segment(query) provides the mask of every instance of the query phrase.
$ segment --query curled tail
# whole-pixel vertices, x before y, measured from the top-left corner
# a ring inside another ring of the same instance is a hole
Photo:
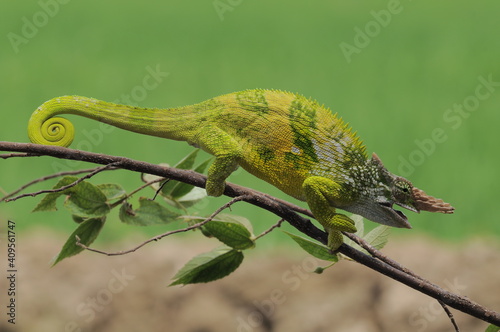
[[[28,135],[31,142],[38,144],[63,146],[66,147],[71,145],[75,135],[73,124],[67,119],[59,117],[53,117],[53,115],[63,113],[64,107],[54,107],[53,104],[60,104],[52,100],[48,101],[38,108],[32,115],[28,124]],[[62,97],[62,99],[66,99],[68,97]]]
[[[143,108],[106,102],[91,98],[76,96],[64,96],[49,100],[39,107],[32,115],[28,124],[28,137],[34,143],[48,145],[69,146],[73,141],[75,134],[74,127],[70,121],[64,118],[55,116],[61,114],[74,114],[109,124],[127,130],[143,134],[178,140],[189,141],[190,137],[195,126],[193,119],[196,115],[188,108],[161,109],[153,108]]]

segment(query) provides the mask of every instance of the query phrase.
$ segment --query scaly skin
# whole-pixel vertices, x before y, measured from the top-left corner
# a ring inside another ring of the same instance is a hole
[[[209,168],[206,188],[208,195],[219,196],[223,194],[226,178],[239,166],[294,197],[307,202],[315,217],[329,234],[329,246],[335,251],[342,243],[341,231],[356,232],[353,221],[345,215],[336,212],[336,208],[359,214],[370,220],[389,226],[411,228],[405,216],[391,207],[394,203],[414,211],[419,212],[419,202],[415,201],[412,184],[407,180],[392,174],[386,170],[376,155],[368,159],[363,145],[342,120],[321,105],[300,95],[274,90],[247,90],[217,97],[194,105],[167,109],[145,108],[114,104],[90,98],[74,96],[64,96],[47,101],[34,112],[28,124],[28,134],[33,143],[69,146],[74,138],[74,128],[68,120],[53,116],[61,114],[74,114],[97,120],[133,132],[187,142],[208,152],[217,158]]]

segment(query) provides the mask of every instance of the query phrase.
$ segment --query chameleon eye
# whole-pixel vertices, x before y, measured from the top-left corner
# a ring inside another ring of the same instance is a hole
[[[411,192],[411,186],[408,182],[404,181],[400,181],[396,182],[396,187],[403,192],[403,193],[408,194]]]

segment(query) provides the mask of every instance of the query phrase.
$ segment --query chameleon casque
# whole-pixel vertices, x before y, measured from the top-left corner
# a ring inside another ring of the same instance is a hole
[[[169,109],[145,108],[115,104],[81,96],[65,96],[52,99],[40,106],[31,116],[28,126],[29,137],[32,142],[49,145],[69,146],[74,138],[74,127],[67,119],[53,116],[61,114],[75,114],[106,123],[133,132],[186,142],[202,149],[216,157],[208,172],[206,190],[209,196],[221,196],[224,191],[226,178],[239,166],[297,199],[306,201],[315,217],[329,234],[328,245],[334,251],[343,243],[341,232],[356,232],[354,222],[347,216],[337,212],[337,208],[360,215],[374,222],[395,227],[411,228],[406,216],[393,208],[394,204],[415,212],[422,210],[434,212],[451,213],[455,210],[451,205],[428,195],[416,188],[406,179],[390,173],[374,153],[370,160],[361,141],[342,120],[325,107],[300,95],[282,91],[257,89],[226,94],[194,105]]]

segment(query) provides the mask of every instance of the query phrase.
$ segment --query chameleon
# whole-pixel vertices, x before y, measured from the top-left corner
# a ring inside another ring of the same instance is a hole
[[[74,114],[106,123],[132,132],[185,142],[206,151],[216,157],[208,170],[205,190],[209,196],[219,196],[223,194],[227,177],[240,166],[253,175],[271,184],[290,196],[306,202],[315,218],[328,233],[328,247],[335,252],[343,242],[342,232],[357,232],[353,220],[336,209],[360,215],[369,220],[385,225],[402,228],[412,228],[404,213],[393,208],[394,204],[414,212],[425,211],[447,213],[453,213],[454,209],[450,204],[428,195],[423,191],[413,186],[409,180],[389,172],[375,153],[369,158],[361,140],[343,120],[329,109],[315,101],[298,94],[276,90],[253,89],[222,95],[193,105],[174,108],[147,108],[117,104],[80,96],[64,96],[51,99],[34,111],[28,123],[28,137],[34,143],[69,147],[74,138],[75,131],[71,121],[55,115],[64,114]]]

